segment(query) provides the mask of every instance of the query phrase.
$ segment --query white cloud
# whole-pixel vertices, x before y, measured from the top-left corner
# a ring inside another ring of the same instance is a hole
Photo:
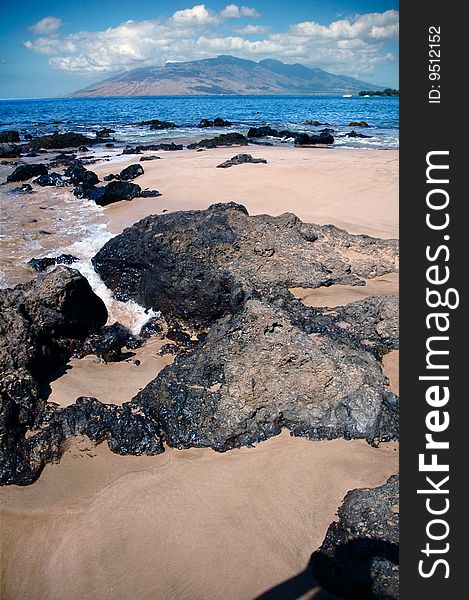
[[[32,33],[40,35],[46,35],[54,33],[60,29],[63,23],[61,19],[51,16],[46,16],[34,24],[29,29]]]
[[[241,6],[234,4],[229,4],[221,11],[220,16],[223,18],[237,18],[246,17],[257,18],[261,16],[255,8],[245,6]]]
[[[204,25],[218,21],[216,17],[206,8],[205,4],[200,4],[188,9],[176,11],[172,16],[170,20],[177,25]]]
[[[248,25],[234,29],[235,32],[241,35],[260,35],[268,33],[272,29],[269,27],[260,25],[256,25],[248,24]]]
[[[232,29],[235,35],[227,35],[226,20],[255,9],[229,4],[219,13],[210,12],[203,3],[177,12],[165,20],[129,21],[102,31],[81,31],[67,35],[59,35],[56,30],[24,42],[25,47],[32,51],[49,56],[49,62],[55,69],[78,73],[111,73],[149,65],[161,65],[168,61],[181,61],[205,58],[220,54],[233,54],[240,57],[255,60],[274,58],[290,63],[297,62],[326,69],[335,73],[359,77],[373,73],[378,65],[396,60],[392,53],[392,42],[398,38],[399,13],[393,10],[377,13],[371,13],[340,19],[325,25],[312,21],[291,24],[282,32],[275,32],[263,25],[249,25]],[[249,39],[250,35],[257,35],[260,39]]]

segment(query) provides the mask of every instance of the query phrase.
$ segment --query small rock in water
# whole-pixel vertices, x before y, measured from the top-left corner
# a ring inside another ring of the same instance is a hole
[[[359,133],[353,130],[353,131],[350,132],[345,134],[347,136],[345,137],[358,138],[368,138],[373,137],[360,133]]]
[[[33,183],[42,187],[64,187],[69,185],[69,182],[63,179],[61,175],[55,172],[45,175],[41,175],[41,176],[33,180]]]
[[[200,140],[198,143],[189,144],[187,147],[188,149],[207,148],[213,148],[226,146],[239,145],[248,145],[248,139],[243,135],[237,132],[234,132],[226,134],[222,134],[213,138]]]
[[[70,178],[70,182],[73,184],[81,184],[85,186],[92,186],[98,183],[99,179],[97,175],[93,172],[85,168],[80,161],[75,160],[70,164],[64,172],[65,175]]]
[[[370,127],[370,125],[365,121],[353,121],[349,123],[349,127]]]
[[[16,130],[8,130],[6,131],[1,131],[0,134],[0,143],[13,143],[18,142],[20,141],[19,132]]]
[[[49,268],[49,267],[61,264],[69,265],[78,260],[78,258],[68,254],[63,254],[57,257],[47,257],[38,259],[34,258],[28,261],[26,264],[38,272],[43,272]]]

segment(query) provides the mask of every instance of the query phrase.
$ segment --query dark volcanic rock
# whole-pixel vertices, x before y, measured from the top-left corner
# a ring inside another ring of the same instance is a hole
[[[143,198],[156,197],[160,197],[161,195],[161,193],[159,191],[155,190],[144,190],[139,193],[139,197]]]
[[[350,132],[345,134],[347,136],[345,137],[358,138],[368,138],[373,137],[360,133],[359,133],[353,130],[353,131]]]
[[[49,166],[55,168],[61,166],[67,166],[71,165],[75,163],[81,163],[77,159],[77,155],[73,153],[60,152],[49,164]]]
[[[301,222],[295,215],[288,213],[275,217],[264,215],[250,217],[244,207],[233,203],[214,205],[203,211],[178,212],[148,216],[108,242],[93,259],[93,264],[107,286],[122,300],[134,300],[147,308],[158,310],[196,329],[211,323],[226,313],[234,313],[241,309],[246,298],[272,294],[276,291],[285,291],[291,287],[318,287],[335,283],[352,283],[396,270],[398,246],[396,240],[381,240],[363,235],[352,235],[333,226],[321,226]]]
[[[100,130],[95,130],[95,134],[97,138],[109,138],[111,133],[116,133],[116,131],[112,129],[108,128],[104,128]]]
[[[375,488],[355,489],[347,494],[342,505],[338,511],[339,521],[330,525],[323,543],[319,550],[314,553],[311,560],[313,573],[325,589],[343,598],[353,600],[399,600],[399,476],[391,476],[385,485]]]
[[[9,144],[0,144],[0,158],[4,159],[9,158],[17,158],[21,155],[21,151],[19,147],[14,144],[7,143]]]
[[[49,268],[49,267],[61,264],[70,265],[79,259],[69,254],[63,254],[57,257],[47,257],[38,259],[34,258],[28,261],[27,265],[33,269],[38,272],[43,272]]]
[[[41,176],[33,180],[33,183],[42,187],[64,187],[69,185],[68,181],[64,180],[60,174],[55,172],[54,172]]]
[[[31,193],[33,190],[32,186],[29,184],[24,184],[20,187],[14,188],[9,192],[14,193],[20,193],[22,194]]]
[[[354,302],[342,307],[330,308],[310,308],[307,323],[303,325],[309,333],[326,333],[333,338],[346,342],[354,347],[361,347],[370,351],[380,358],[385,354],[399,347],[399,301],[397,296],[389,295],[373,296]]]
[[[45,405],[40,393],[40,382],[69,359],[78,340],[83,340],[93,331],[103,326],[107,318],[107,312],[103,303],[93,292],[86,279],[76,271],[61,265],[51,273],[41,274],[33,282],[0,291],[0,367],[1,373],[0,447],[2,451],[2,462],[0,466],[0,483],[30,483],[38,476],[44,464],[42,456],[30,456],[29,451],[32,442],[26,439],[26,431],[34,426],[35,420]],[[41,446],[35,450],[42,452]],[[50,445],[47,452],[52,452]]]
[[[74,194],[78,197],[84,197],[95,201],[98,205],[103,206],[122,200],[131,200],[140,195],[142,190],[139,185],[128,182],[118,181],[112,181],[103,187],[89,186],[78,185],[74,190]]]
[[[93,172],[85,168],[80,161],[74,160],[67,168],[64,172],[65,175],[70,178],[71,183],[75,185],[80,184],[87,186],[92,186],[98,183],[99,179],[97,175]]]
[[[263,126],[258,128],[252,127],[249,129],[247,134],[248,138],[255,138],[271,136],[272,137],[278,137],[278,130],[274,129],[269,126]]]
[[[175,128],[178,126],[177,125],[171,122],[163,121],[157,119],[142,121],[135,123],[135,125],[140,126],[142,126],[149,125],[151,130],[168,129]]]
[[[32,138],[28,145],[32,148],[59,149],[73,147],[77,147],[85,145],[92,145],[97,143],[100,141],[98,138],[94,139],[90,138],[78,133],[71,132],[67,133],[55,133]]]
[[[47,175],[47,167],[43,164],[30,163],[28,164],[19,165],[7,178],[7,182],[13,182],[24,181],[36,176]]]
[[[260,163],[267,164],[267,160],[262,158],[254,158],[249,154],[238,154],[223,163],[217,165],[217,168],[229,168],[229,167],[246,163]]]
[[[140,158],[140,162],[158,160],[162,158],[156,155],[149,155],[151,156],[146,155],[148,156],[143,156]]]
[[[7,130],[5,131],[0,131],[0,143],[11,143],[20,142],[19,132],[16,130]]]
[[[183,150],[183,144],[176,144],[173,142],[169,142],[171,143],[167,143],[144,145],[140,145],[133,147],[128,146],[124,149],[122,154],[140,154],[144,151],[172,151]]]
[[[334,143],[334,138],[330,133],[322,132],[319,135],[303,133],[297,134],[295,136],[295,145],[301,146],[308,145],[326,144],[329,145]]]
[[[233,126],[231,122],[220,117],[216,117],[214,120],[204,119],[201,120],[199,124],[199,128],[222,127],[228,127]]]
[[[122,360],[125,356],[122,351],[124,347],[128,348],[135,348],[141,346],[141,341],[132,334],[126,327],[116,321],[114,324],[102,327],[100,331],[91,335],[84,343],[78,354],[81,356],[88,354],[94,354],[105,362],[116,362]]]
[[[120,172],[119,177],[122,181],[132,180],[141,175],[144,174],[144,168],[139,164],[132,164],[125,168]]]
[[[363,121],[353,121],[349,123],[349,127],[370,127],[370,126],[367,122]]]
[[[248,141],[246,137],[242,134],[235,132],[231,132],[233,133],[222,134],[213,138],[207,139],[203,139],[197,143],[190,144],[186,147],[189,149],[204,148],[213,148],[225,146],[240,145],[247,145]]]
[[[396,397],[385,389],[386,381],[379,364],[369,352],[354,350],[326,336],[311,336],[292,324],[288,316],[276,307],[256,300],[249,300],[239,314],[219,320],[209,331],[204,341],[189,354],[181,355],[175,363],[161,372],[158,377],[133,399],[147,417],[160,423],[164,439],[172,446],[181,448],[208,446],[221,452],[242,445],[249,445],[280,433],[282,427],[287,427],[295,434],[315,439],[350,438],[365,438],[370,441],[395,438],[398,430],[387,427],[397,411]]]

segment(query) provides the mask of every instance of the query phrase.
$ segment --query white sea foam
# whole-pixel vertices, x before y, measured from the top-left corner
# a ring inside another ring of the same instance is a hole
[[[90,231],[86,237],[77,241],[64,250],[80,259],[72,265],[89,281],[93,290],[104,302],[108,311],[108,324],[117,321],[129,328],[134,334],[138,334],[145,323],[150,319],[161,314],[151,309],[146,309],[133,301],[123,302],[115,299],[111,291],[104,283],[92,265],[91,259],[105,243],[116,235],[107,230],[104,224],[94,226],[94,231]]]

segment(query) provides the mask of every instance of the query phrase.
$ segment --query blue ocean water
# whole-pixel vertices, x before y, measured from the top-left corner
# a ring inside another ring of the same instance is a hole
[[[399,143],[399,99],[395,97],[373,97],[367,98],[355,96],[350,98],[334,97],[214,96],[194,96],[190,97],[149,97],[28,99],[0,100],[0,129],[17,129],[23,134],[43,134],[58,130],[91,133],[96,129],[106,126],[116,130],[115,139],[126,143],[147,142],[163,138],[182,138],[187,139],[209,137],[219,130],[210,130],[210,135],[196,127],[202,118],[213,118],[219,116],[233,122],[232,130],[243,131],[252,126],[268,123],[275,127],[306,131],[323,128],[310,127],[300,124],[307,119],[329,124],[337,131],[335,145],[363,148],[370,147],[397,148]],[[146,127],[136,127],[133,123],[150,119],[170,120],[180,126],[174,130],[153,131]],[[344,137],[352,128],[348,126],[351,121],[367,121],[371,128],[357,130],[372,137],[363,139]]]

